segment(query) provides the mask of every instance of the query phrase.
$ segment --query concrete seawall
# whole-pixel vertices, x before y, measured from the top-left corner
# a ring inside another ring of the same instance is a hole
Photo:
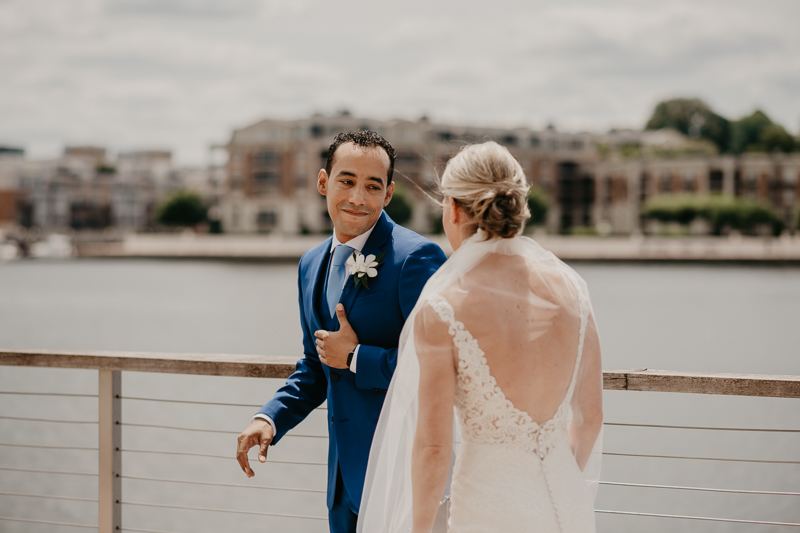
[[[780,238],[752,237],[706,237],[698,238],[634,237],[586,237],[536,236],[536,241],[565,261],[668,261],[711,262],[729,261],[738,262],[800,264],[800,237],[785,236]],[[171,234],[130,235],[118,242],[83,242],[76,245],[78,257],[229,259],[269,261],[297,261],[304,252],[322,242],[326,236],[302,236],[292,237],[268,236]],[[449,254],[453,251],[443,235],[430,236]]]

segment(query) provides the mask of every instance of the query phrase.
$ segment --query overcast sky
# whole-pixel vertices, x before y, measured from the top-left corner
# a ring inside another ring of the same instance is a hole
[[[317,111],[329,113],[344,107],[361,116],[416,119],[424,113],[434,120],[541,128],[551,121],[561,130],[604,131],[611,127],[642,127],[657,101],[672,96],[698,96],[727,118],[736,118],[759,107],[795,134],[800,124],[800,1],[561,0],[557,2],[487,0],[481,2],[445,0],[350,1],[310,0],[0,0],[0,143],[25,147],[32,158],[56,156],[65,144],[92,143],[117,151],[150,148],[171,148],[180,164],[205,164],[209,144],[227,141],[232,130],[266,117],[295,118]]]

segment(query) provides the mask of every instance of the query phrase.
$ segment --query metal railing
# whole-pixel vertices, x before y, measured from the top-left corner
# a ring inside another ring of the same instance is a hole
[[[18,397],[47,396],[64,399],[97,398],[98,420],[65,419],[57,417],[23,417],[0,412],[0,421],[97,426],[98,447],[7,442],[0,437],[0,448],[22,448],[49,453],[54,450],[97,453],[98,467],[97,473],[62,469],[33,468],[28,465],[0,466],[0,470],[35,475],[97,477],[97,498],[72,495],[1,491],[1,498],[44,499],[97,504],[98,524],[84,524],[67,521],[42,520],[37,517],[0,516],[0,520],[83,529],[97,529],[103,533],[122,531],[156,532],[156,530],[122,526],[122,506],[235,514],[263,517],[322,522],[328,518],[322,515],[226,508],[203,504],[197,505],[148,501],[128,501],[122,495],[122,481],[243,489],[324,497],[325,491],[318,488],[232,483],[163,476],[138,475],[122,469],[122,454],[195,457],[204,460],[224,459],[232,462],[233,452],[227,455],[211,453],[123,446],[122,435],[123,427],[196,434],[231,436],[231,444],[238,431],[177,425],[139,423],[122,419],[121,402],[155,403],[161,405],[258,409],[258,405],[122,395],[121,373],[126,371],[238,377],[287,378],[294,369],[295,359],[290,357],[226,355],[39,351],[0,351],[0,365],[98,370],[98,395],[42,391],[0,391],[0,397]],[[644,369],[633,371],[604,371],[605,390],[685,393],[800,399],[800,376],[774,376],[654,371]],[[601,480],[602,485],[610,487],[793,498],[800,497],[797,491],[762,490]],[[648,453],[624,453],[611,450],[603,454],[609,457],[783,465],[787,468],[800,467],[800,457],[755,459],[751,458]],[[800,429],[627,423],[610,421],[605,424],[608,428],[643,428],[663,430],[790,434],[800,434]],[[703,516],[636,511],[598,509],[597,514],[622,515],[773,526],[800,527],[800,522]],[[324,479],[325,458],[321,454],[311,459],[269,458],[270,464],[319,469],[319,478]],[[328,437],[297,431],[284,437],[291,442],[323,442]]]

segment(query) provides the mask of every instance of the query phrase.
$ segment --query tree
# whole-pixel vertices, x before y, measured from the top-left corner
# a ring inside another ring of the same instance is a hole
[[[714,113],[706,103],[698,99],[678,98],[660,102],[655,108],[644,129],[652,130],[670,127],[692,137],[708,139],[716,145],[720,152],[727,152],[730,148],[731,125],[727,119]]]
[[[164,199],[158,208],[156,218],[157,222],[166,226],[192,226],[207,220],[207,209],[203,200],[197,193],[185,190],[176,190]]]
[[[800,147],[798,142],[781,126],[777,124],[771,124],[762,130],[760,138],[760,145],[768,152],[778,151],[788,153],[796,150]]]
[[[533,186],[530,190],[528,196],[528,205],[531,215],[531,219],[527,222],[531,225],[539,225],[544,223],[549,205],[546,191],[539,187]]]
[[[391,201],[384,209],[387,214],[392,220],[398,224],[403,225],[411,220],[413,212],[411,205],[406,197],[405,189],[400,188],[396,185]]]
[[[733,122],[732,129],[732,141],[731,146],[734,153],[742,153],[746,151],[759,151],[759,145],[764,129],[773,124],[770,118],[760,110],[756,110],[751,115],[743,117]]]

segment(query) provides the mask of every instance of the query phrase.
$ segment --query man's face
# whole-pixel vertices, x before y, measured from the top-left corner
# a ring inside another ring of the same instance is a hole
[[[375,224],[383,208],[390,202],[394,188],[394,183],[387,185],[390,162],[388,154],[380,147],[363,148],[352,143],[345,143],[338,147],[334,155],[330,177],[323,168],[318,176],[318,190],[326,198],[328,211],[335,228],[337,239],[343,243],[367,231]]]

